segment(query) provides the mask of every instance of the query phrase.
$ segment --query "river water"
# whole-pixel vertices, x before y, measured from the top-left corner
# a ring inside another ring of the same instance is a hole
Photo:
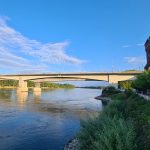
[[[66,89],[48,90],[44,90],[40,93],[33,93],[32,91],[19,93],[15,90],[0,90],[0,150],[62,150],[65,144],[79,131],[80,127],[80,121],[87,119],[90,117],[96,116],[98,112],[102,110],[102,106],[101,101],[96,100],[93,98],[101,94],[101,90],[95,89],[86,89],[76,88],[74,89]]]

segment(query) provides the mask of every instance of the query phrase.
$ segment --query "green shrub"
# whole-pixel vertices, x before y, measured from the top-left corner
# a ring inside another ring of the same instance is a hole
[[[142,74],[138,75],[136,80],[133,81],[132,86],[133,88],[139,91],[147,92],[147,90],[150,90],[150,71],[146,71]]]
[[[137,95],[136,94],[132,94],[126,101],[127,106],[126,109],[126,118],[131,118],[133,122],[136,133],[136,144],[138,148],[138,150],[146,150],[150,149],[150,117],[150,102],[145,100]]]
[[[116,87],[110,86],[105,88],[104,88],[102,92],[102,96],[107,97],[111,96],[112,95],[120,93],[120,91],[115,88]]]
[[[81,128],[81,132],[79,133],[80,149],[93,150],[149,150],[150,148],[150,102],[145,100],[134,93],[130,91],[125,91],[127,92],[116,94],[112,96],[111,96],[113,100],[109,105],[105,107],[104,111],[96,118],[87,122],[82,123]]]
[[[135,139],[135,133],[134,128],[131,122],[123,119],[124,118],[118,118],[118,116],[115,116],[112,118],[106,115],[105,115],[100,119],[101,118],[94,120],[96,121],[90,121],[82,126],[82,127],[81,131],[79,135],[80,145],[80,149],[83,150],[83,149],[90,150],[133,150],[135,147],[134,141]]]
[[[120,81],[118,82],[118,86],[121,90],[121,88],[127,90],[132,90],[132,82],[134,81],[129,80],[127,81]]]

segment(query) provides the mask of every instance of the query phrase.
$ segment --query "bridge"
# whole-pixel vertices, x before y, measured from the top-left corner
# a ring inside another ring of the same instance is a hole
[[[23,92],[28,91],[27,82],[29,80],[34,81],[35,83],[35,88],[32,90],[37,91],[41,91],[40,84],[41,82],[46,81],[52,82],[59,81],[83,81],[106,81],[110,83],[111,84],[116,84],[119,82],[117,81],[133,80],[135,79],[137,75],[141,74],[143,72],[132,71],[134,72],[109,72],[111,73],[105,72],[93,72],[75,73],[55,73],[37,74],[16,74],[4,75],[0,75],[0,80],[18,80],[19,82],[18,90]]]

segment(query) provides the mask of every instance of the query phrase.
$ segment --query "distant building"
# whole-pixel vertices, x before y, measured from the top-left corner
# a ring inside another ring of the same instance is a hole
[[[149,37],[146,42],[145,44],[145,48],[147,60],[147,63],[144,69],[146,70],[150,70],[150,37]]]

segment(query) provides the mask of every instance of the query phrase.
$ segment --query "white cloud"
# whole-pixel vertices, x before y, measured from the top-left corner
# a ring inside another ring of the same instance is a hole
[[[144,43],[139,43],[135,44],[129,44],[123,45],[120,47],[125,48],[135,47],[139,47],[143,46],[144,48]]]
[[[144,46],[144,43],[139,43],[137,44],[135,45],[137,46]]]
[[[62,63],[74,65],[78,65],[85,62],[81,60],[72,56],[68,55],[65,50],[69,43],[65,41],[66,42],[50,43],[42,43],[36,40],[32,40],[24,36],[19,32],[12,28],[8,26],[7,21],[6,23],[7,18],[1,17],[0,20],[0,65],[1,67],[5,67],[17,69],[19,68],[23,70],[23,67],[28,67],[29,69],[33,69],[37,70],[37,68],[40,68],[48,66],[48,64],[62,64]],[[38,67],[37,65],[36,61],[37,63],[38,61]]]
[[[146,61],[144,57],[126,57],[124,58],[127,63],[133,65],[142,65],[146,63]]]

